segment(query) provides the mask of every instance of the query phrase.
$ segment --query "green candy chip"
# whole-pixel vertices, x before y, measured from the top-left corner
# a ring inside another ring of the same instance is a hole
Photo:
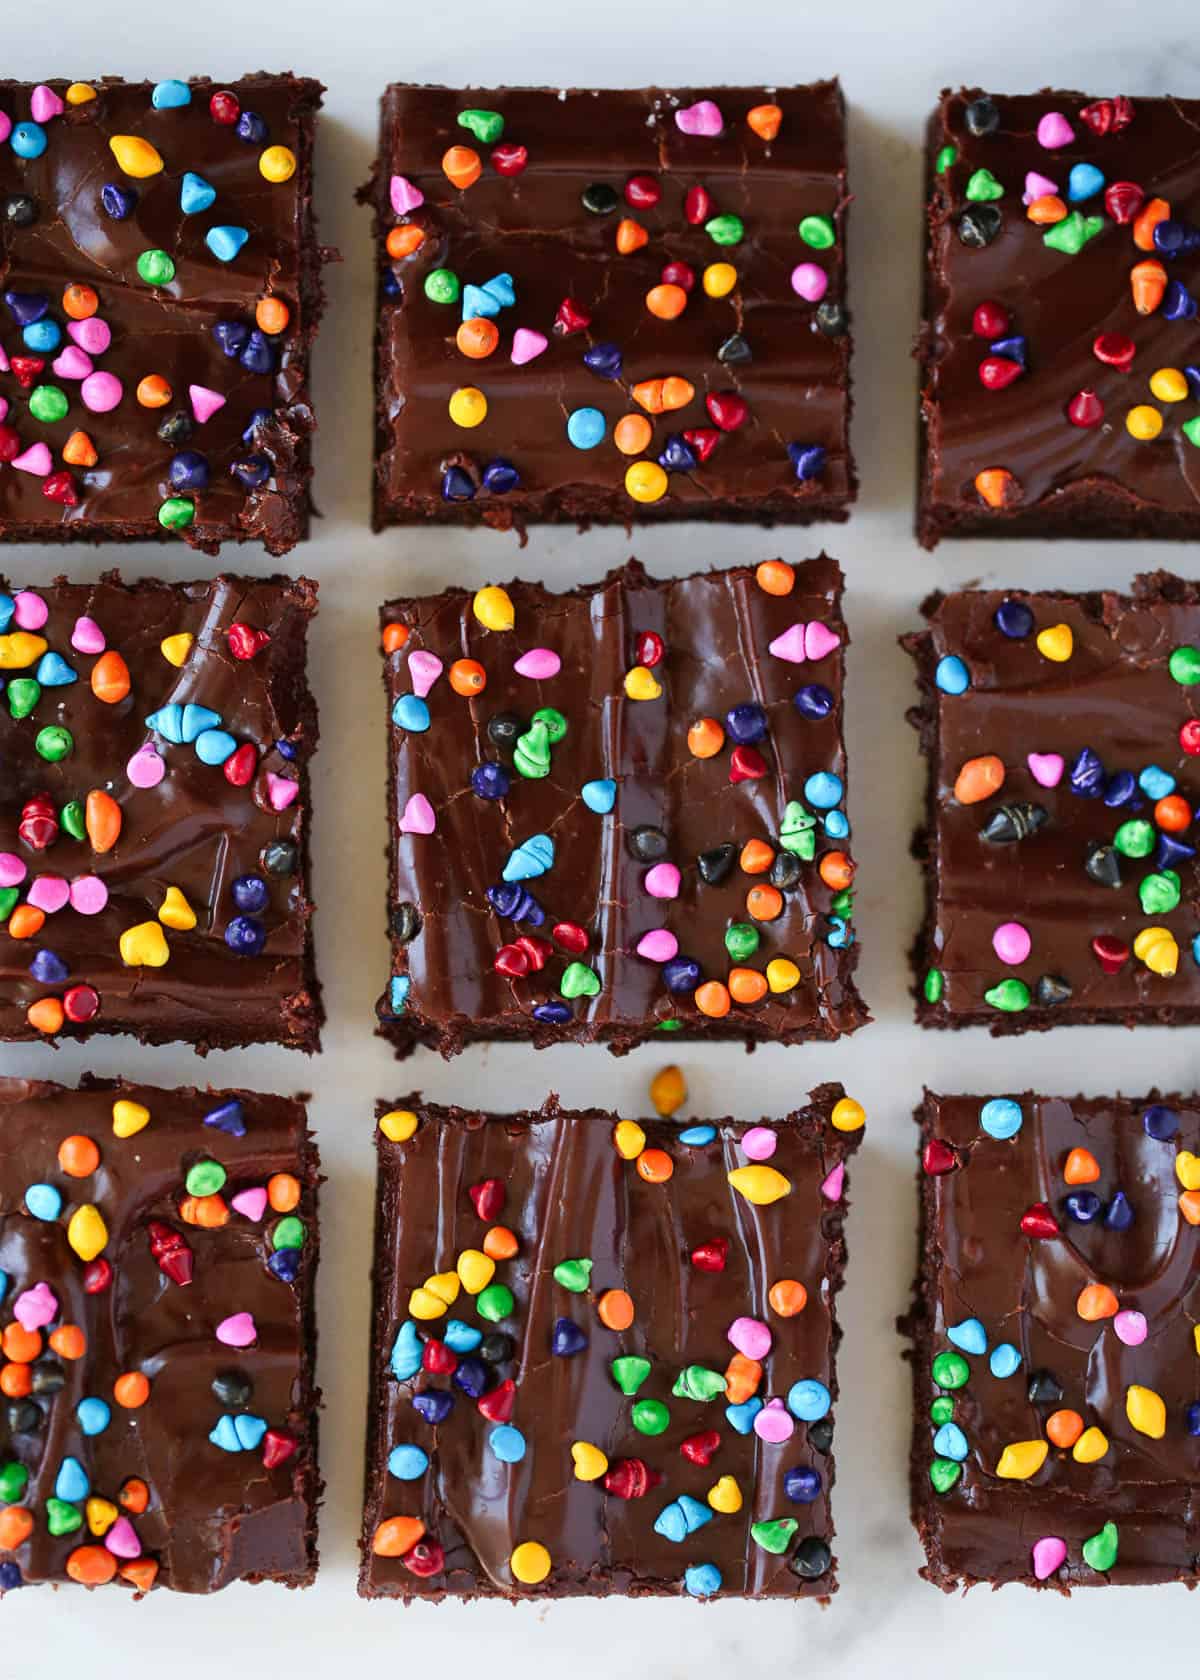
[[[747,923],[734,923],[726,930],[724,938],[725,947],[731,959],[736,962],[740,962],[753,955],[758,949],[760,942],[760,935],[754,927]]]
[[[138,256],[136,265],[138,274],[143,281],[152,286],[163,286],[169,284],[175,277],[176,269],[174,261],[165,250],[155,248],[143,252]]]
[[[72,750],[74,745],[72,733],[63,726],[47,726],[39,731],[35,739],[35,751],[47,762],[56,763],[66,758]]]
[[[658,1436],[665,1432],[670,1422],[670,1414],[666,1405],[661,1401],[646,1399],[636,1402],[632,1408],[631,1419],[634,1427],[641,1433],[651,1436]]]
[[[86,833],[85,814],[83,804],[78,801],[70,801],[58,812],[61,829],[72,838],[78,840],[83,840]]]
[[[1119,826],[1113,838],[1113,844],[1116,850],[1126,857],[1139,858],[1150,855],[1155,849],[1157,842],[1157,835],[1153,824],[1145,819],[1138,818],[1127,820]]]
[[[706,1402],[726,1392],[727,1380],[722,1373],[699,1365],[689,1365],[680,1372],[671,1391],[674,1397]]]
[[[1110,1520],[1106,1522],[1100,1531],[1085,1541],[1082,1546],[1082,1553],[1084,1560],[1093,1570],[1103,1573],[1110,1571],[1116,1563],[1118,1554],[1118,1526]]]
[[[209,1159],[194,1163],[188,1170],[185,1176],[185,1185],[189,1195],[196,1197],[204,1197],[218,1193],[225,1184],[227,1175],[223,1166],[215,1160]],[[299,1246],[296,1244],[280,1243],[276,1240],[275,1246]]]
[[[23,719],[31,714],[41,697],[41,687],[35,678],[28,677],[16,677],[9,682],[6,692],[10,713],[14,719]]]
[[[468,130],[480,144],[490,145],[499,141],[503,133],[505,124],[503,116],[497,112],[478,108],[470,108],[460,112],[457,117],[458,125]]]
[[[944,993],[944,976],[940,970],[933,968],[926,972],[922,988],[925,1001],[931,1004],[936,1004],[941,1001]]]
[[[984,994],[985,1001],[994,1008],[1002,1012],[1011,1013],[1019,1013],[1028,1008],[1032,999],[1027,983],[1014,978],[1007,978],[994,986],[986,990]]]
[[[1084,217],[1079,211],[1072,211],[1065,219],[1049,227],[1043,235],[1044,245],[1065,254],[1075,255],[1093,238],[1101,232],[1105,225],[1105,218],[1101,216]]]
[[[424,282],[424,293],[430,301],[441,304],[453,304],[459,300],[461,293],[461,286],[458,276],[452,271],[445,268],[437,268],[428,273]]]
[[[651,1372],[651,1362],[642,1356],[624,1355],[613,1360],[610,1369],[614,1381],[623,1394],[630,1397],[636,1394]]]
[[[571,999],[581,996],[595,996],[601,991],[601,982],[594,970],[582,962],[574,961],[566,967],[560,981],[560,993],[564,998]]]
[[[306,1239],[306,1232],[304,1224],[298,1217],[291,1215],[281,1219],[272,1233],[272,1243],[274,1250],[303,1248]]]
[[[655,1031],[666,1034],[671,1034],[682,1030],[683,1022],[677,1016],[660,1021],[657,1025]]]
[[[981,168],[973,172],[967,183],[964,194],[968,200],[974,202],[990,202],[1000,199],[1004,194],[1004,188],[989,169]]]
[[[714,243],[723,246],[731,246],[739,244],[744,236],[744,225],[741,218],[731,213],[724,213],[711,218],[705,225],[705,230]]]
[[[45,1502],[47,1526],[51,1535],[57,1537],[77,1532],[83,1526],[83,1515],[75,1506],[51,1495]]]
[[[1181,882],[1178,873],[1170,869],[1148,874],[1139,885],[1139,898],[1143,912],[1147,915],[1156,916],[1172,911],[1179,905],[1181,898]]]
[[[19,889],[14,887],[0,889],[0,925],[6,921],[17,904],[19,897]],[[0,1495],[0,1503],[4,1502]]]
[[[554,1280],[562,1287],[573,1293],[584,1293],[588,1290],[593,1263],[591,1259],[582,1258],[565,1260],[559,1263],[553,1269]]]
[[[170,530],[182,530],[191,526],[195,517],[195,505],[190,499],[179,497],[169,497],[161,505],[158,512],[158,521],[163,528]]]
[[[1186,644],[1177,648],[1172,653],[1168,663],[1171,677],[1182,686],[1192,686],[1200,682],[1200,649]]]
[[[831,248],[836,243],[836,231],[833,223],[829,216],[814,214],[805,217],[799,224],[798,231],[801,238],[811,249],[823,250]]]
[[[942,1388],[949,1390],[956,1390],[965,1386],[970,1376],[970,1367],[964,1356],[955,1351],[945,1350],[933,1358],[931,1369],[933,1380]]]
[[[930,1417],[933,1423],[939,1427],[952,1420],[955,1406],[952,1396],[948,1394],[936,1396],[930,1407]]]
[[[29,397],[29,410],[33,417],[39,421],[47,424],[57,422],[65,417],[69,408],[69,401],[65,393],[60,387],[50,384],[36,386]]]
[[[772,1554],[781,1555],[785,1552],[799,1525],[796,1518],[783,1518],[758,1522],[751,1525],[751,1537],[761,1547]]]
[[[937,1493],[946,1495],[954,1486],[962,1474],[962,1465],[952,1460],[936,1456],[931,1462],[929,1469],[930,1482]]]
[[[515,1300],[510,1289],[506,1285],[493,1283],[487,1286],[476,1298],[476,1310],[479,1316],[490,1322],[496,1323],[510,1316],[514,1312]]]
[[[946,173],[954,164],[958,155],[957,148],[951,144],[946,144],[938,152],[935,164],[935,172],[939,175]]]
[[[22,1497],[29,1478],[28,1468],[18,1461],[13,1460],[5,1463],[0,1469],[0,1504],[9,1505],[18,1503]]]

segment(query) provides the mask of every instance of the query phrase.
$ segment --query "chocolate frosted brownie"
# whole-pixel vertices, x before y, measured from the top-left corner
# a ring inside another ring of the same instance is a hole
[[[145,1042],[188,1041],[201,1050],[263,1041],[315,1050],[323,1014],[314,970],[308,890],[309,763],[317,741],[317,712],[306,679],[306,636],[317,605],[315,582],[221,576],[210,583],[123,582],[111,573],[98,583],[0,591],[0,967],[0,1039],[129,1031]]]
[[[0,358],[0,542],[135,541],[174,534],[214,555],[222,542],[256,539],[277,555],[308,534],[312,407],[307,385],[309,355],[323,301],[312,205],[312,150],[320,82],[261,73],[220,88],[209,81],[0,83]]]
[[[626,524],[677,518],[799,523],[844,518],[857,490],[848,438],[850,341],[846,305],[846,155],[844,105],[837,82],[803,88],[610,91],[390,86],[382,103],[379,159],[363,196],[374,208],[380,287],[376,351],[375,526],[428,520],[519,529],[537,521]]]
[[[552,1097],[540,1112],[495,1116],[421,1104],[381,1112],[370,1411],[360,1593],[365,1597],[560,1597],[601,1594],[827,1598],[836,1587],[831,1496],[837,1293],[843,1277],[847,1158],[858,1145],[865,1114],[837,1085],[822,1086],[787,1120],[759,1125],[619,1121],[599,1111],[563,1112]]]
[[[529,582],[392,602],[382,612],[389,717],[392,975],[379,1007],[381,1030],[402,1055],[420,1042],[452,1055],[472,1040],[602,1041],[619,1054],[657,1034],[791,1043],[849,1033],[869,1018],[856,990],[842,708],[841,572],[827,557],[791,566],[781,561],[659,582],[633,561],[598,585],[559,595]]]
[[[1200,369],[1194,343],[1200,293],[1200,100],[1097,98],[1058,90],[1008,98],[974,89],[945,94],[930,123],[925,321],[919,351],[922,368],[922,459],[917,535],[927,548],[949,535],[1196,539],[1200,534]]]
[[[917,847],[926,870],[927,912],[916,950],[919,1021],[926,1026],[990,1025],[995,1033],[1091,1022],[1188,1024],[1200,1021],[1200,889],[1194,835],[1200,756],[1200,596],[1195,585],[1161,573],[1137,578],[1132,595],[973,591],[936,598],[927,605],[929,629],[905,642],[918,664],[922,701],[912,716],[929,762],[929,819]]]
[[[242,1091],[167,1090],[87,1077],[78,1091],[39,1081],[0,1078],[0,1591],[49,1581],[208,1593],[238,1580],[308,1585],[316,1572],[317,1391],[314,1385],[318,1159],[302,1102]]]
[[[1195,1490],[1200,1414],[1196,1384],[1200,1275],[1196,1246],[1200,1209],[1200,1108],[1195,1097],[1051,1098],[1028,1093],[996,1097],[926,1095],[921,1110],[921,1265],[913,1314],[904,1327],[912,1337],[915,1410],[912,1467],[912,1515],[928,1558],[924,1576],[947,1591],[973,1584],[1018,1581],[1065,1591],[1077,1586],[1200,1580]]]

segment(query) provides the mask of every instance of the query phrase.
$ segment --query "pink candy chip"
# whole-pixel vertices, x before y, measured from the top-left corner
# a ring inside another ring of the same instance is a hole
[[[1037,140],[1044,149],[1057,149],[1070,144],[1075,138],[1074,132],[1066,118],[1061,112],[1054,111],[1044,114],[1037,125]]]
[[[426,796],[420,793],[411,794],[407,801],[399,823],[400,832],[426,835],[434,832],[436,828],[436,818],[434,810]]]
[[[65,878],[51,874],[43,874],[35,877],[27,894],[27,902],[47,914],[55,914],[66,906],[70,898],[70,887]]]
[[[845,1163],[839,1162],[827,1175],[820,1185],[820,1194],[826,1199],[832,1202],[840,1201],[843,1192],[845,1175]]]
[[[45,1281],[40,1281],[16,1297],[12,1309],[14,1317],[26,1331],[37,1330],[52,1322],[58,1313],[59,1305],[57,1297]]]
[[[257,1340],[257,1329],[252,1315],[248,1312],[242,1311],[229,1316],[219,1323],[215,1330],[216,1339],[228,1346],[239,1348],[251,1347]]]
[[[653,897],[664,899],[675,899],[678,895],[681,878],[679,869],[672,863],[664,861],[656,864],[647,872],[643,882],[643,889]]]
[[[561,668],[561,660],[558,654],[547,648],[535,648],[522,655],[514,664],[514,670],[519,675],[536,680],[546,680],[557,676]]]
[[[141,1556],[141,1545],[131,1522],[126,1516],[119,1516],[104,1536],[104,1546],[115,1556],[130,1559],[135,1559]]]
[[[108,900],[108,890],[102,879],[91,875],[85,875],[75,879],[70,886],[70,901],[73,909],[78,913],[85,915],[94,915],[103,910]]]
[[[1122,1343],[1132,1347],[1141,1345],[1146,1339],[1148,1331],[1146,1318],[1140,1311],[1127,1309],[1119,1312],[1114,1316],[1113,1323],[1114,1332]]]
[[[791,275],[791,284],[794,291],[805,300],[812,303],[818,303],[824,296],[828,287],[828,277],[818,265],[806,262],[794,266]]]
[[[70,639],[71,645],[76,651],[87,654],[98,654],[104,651],[106,646],[106,639],[103,632],[93,619],[85,614],[76,619]]]
[[[759,1162],[769,1160],[776,1152],[778,1140],[776,1134],[770,1127],[760,1126],[753,1126],[739,1139],[742,1150],[750,1160]]]
[[[1021,924],[1013,921],[1000,924],[995,930],[992,937],[993,950],[1001,961],[1012,966],[1016,966],[1027,960],[1031,947],[1031,938],[1027,929]]]
[[[11,119],[6,112],[0,111],[0,144],[8,139],[12,129],[12,123]]]
[[[727,1338],[737,1351],[749,1359],[760,1361],[764,1359],[771,1349],[773,1337],[769,1327],[761,1321],[747,1316],[741,1316],[734,1320],[727,1332]]]
[[[1023,202],[1027,205],[1040,197],[1057,195],[1057,184],[1037,171],[1030,171],[1026,174]]]
[[[14,619],[19,628],[28,631],[36,632],[46,624],[49,614],[48,607],[43,597],[33,591],[21,590],[14,595]]]
[[[422,698],[428,694],[444,668],[443,662],[436,654],[423,650],[415,650],[409,655],[408,664],[414,692],[417,696]]]
[[[34,88],[31,98],[31,114],[34,121],[43,124],[62,114],[64,107],[63,99],[49,87],[44,84],[40,84]]]
[[[269,771],[266,776],[268,800],[273,811],[280,812],[288,808],[297,798],[299,791],[299,782],[292,778],[284,777]]]
[[[1032,1549],[1032,1561],[1034,1577],[1039,1580],[1045,1580],[1059,1569],[1067,1559],[1067,1547],[1065,1541],[1058,1537],[1045,1536],[1034,1542]]]
[[[58,377],[69,380],[83,380],[94,372],[93,364],[90,356],[81,348],[73,344],[65,347],[52,363],[52,370]]]
[[[423,192],[417,186],[402,175],[392,175],[390,182],[389,195],[392,208],[397,215],[403,215],[421,206],[425,201]]]
[[[16,854],[0,852],[0,888],[19,886],[25,879],[28,870],[25,862]]]
[[[47,477],[52,470],[53,462],[49,447],[43,442],[38,442],[14,458],[11,463],[13,468],[41,477]]]
[[[820,621],[813,621],[805,626],[805,651],[807,659],[811,661],[819,661],[841,644],[841,636]]]
[[[151,789],[161,782],[166,772],[165,761],[154,746],[148,743],[138,750],[129,760],[126,767],[126,773],[132,785],[141,789]]]
[[[805,661],[805,636],[806,626],[798,621],[769,643],[768,650],[772,656],[789,662],[800,663]]]
[[[769,1400],[755,1416],[753,1422],[753,1428],[756,1435],[764,1441],[773,1444],[780,1444],[787,1441],[794,1432],[794,1420],[781,1399],[775,1398]]]
[[[539,356],[546,350],[548,341],[545,335],[532,329],[520,327],[514,333],[510,356],[512,363],[516,365],[524,365]]]
[[[109,372],[94,372],[84,379],[80,389],[80,399],[91,412],[105,413],[115,409],[123,399],[123,385],[119,378]]]
[[[9,405],[6,398],[0,396],[0,422],[3,422],[7,416],[9,411]]]
[[[203,424],[225,405],[226,398],[215,390],[192,383],[188,388],[192,409],[197,423]]]
[[[647,960],[658,963],[664,963],[671,960],[677,955],[679,947],[678,940],[674,934],[667,929],[659,928],[648,931],[642,936],[636,947],[637,954]]]
[[[1026,756],[1030,772],[1039,785],[1048,788],[1055,788],[1061,780],[1065,767],[1064,757],[1056,753],[1031,753]]]
[[[93,356],[103,354],[111,345],[111,331],[107,324],[96,315],[82,320],[73,320],[67,323],[68,334],[81,349]]]
[[[701,100],[689,106],[677,109],[675,113],[675,122],[681,132],[690,136],[717,137],[724,131],[724,121],[719,107],[712,100]]]
[[[268,1193],[265,1187],[252,1187],[237,1193],[231,1199],[231,1205],[236,1212],[253,1222],[261,1221],[267,1205]]]

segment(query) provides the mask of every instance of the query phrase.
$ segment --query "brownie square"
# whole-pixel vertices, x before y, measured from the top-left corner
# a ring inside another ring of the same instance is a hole
[[[43,1582],[126,1585],[139,1595],[155,1585],[191,1593],[209,1593],[237,1580],[309,1585],[317,1568],[317,1390],[314,1384],[318,1161],[303,1102],[245,1091],[171,1090],[86,1077],[78,1090],[40,1081],[0,1078],[0,1315],[4,1322],[4,1398],[0,1403],[0,1591]]]
[[[617,91],[390,86],[381,105],[380,155],[363,197],[372,204],[380,283],[376,355],[375,527],[428,521],[522,529],[531,522],[624,523],[678,519],[800,523],[845,517],[858,488],[848,439],[850,338],[845,300],[847,180],[844,104],[836,80],[803,87]]]
[[[0,580],[0,759],[0,1037],[7,1040],[127,1032],[146,1042],[188,1041],[201,1051],[266,1041],[314,1051],[323,1015],[314,967],[308,894],[309,760],[317,742],[317,713],[306,677],[306,638],[318,587],[307,579],[221,577],[198,583],[124,582],[113,572],[98,582],[11,590]]]
[[[1200,377],[1194,347],[1200,260],[1200,157],[1195,146],[1200,100],[1103,98],[1052,90],[1012,98],[967,89],[944,93],[928,129],[928,240],[921,359],[921,464],[917,531],[927,549],[948,535],[1196,539],[1200,534]]]
[[[561,1597],[604,1594],[827,1598],[837,1587],[830,1506],[838,1294],[845,1264],[846,1161],[859,1143],[864,1111],[835,1084],[813,1091],[808,1106],[775,1123],[619,1121],[611,1113],[562,1111],[552,1096],[539,1112],[497,1116],[423,1104],[417,1096],[380,1115],[371,1382],[360,1594],[366,1597]]]
[[[312,206],[312,151],[321,83],[293,76],[257,74],[223,87],[205,80],[29,84],[0,79],[0,266],[4,274],[0,348],[0,542],[129,541],[178,536],[213,555],[223,542],[261,540],[270,554],[282,554],[308,534],[312,403],[307,383],[309,355],[323,303]]]
[[[908,1332],[913,1341],[914,1417],[911,1512],[928,1559],[922,1575],[947,1591],[982,1581],[1057,1588],[1198,1579],[1196,1330],[1200,1285],[1194,1227],[1200,1220],[1194,1152],[1200,1143],[1200,1105],[1194,1096],[1055,1098],[1029,1093],[991,1097],[927,1094],[921,1109],[921,1265]]]
[[[928,818],[916,848],[925,865],[928,910],[915,950],[919,1022],[926,1026],[988,1025],[997,1033],[1088,1023],[1181,1025],[1200,1021],[1200,897],[1192,822],[1200,790],[1200,728],[1194,697],[1200,674],[1200,596],[1195,585],[1159,572],[1136,578],[1133,595],[971,591],[934,598],[927,606],[928,629],[905,642],[918,664],[922,704],[911,714],[929,762]]]
[[[403,1055],[421,1042],[452,1056],[473,1040],[601,1041],[617,1054],[658,1035],[792,1043],[849,1033],[869,1018],[856,990],[842,713],[841,569],[825,556],[790,567],[779,560],[676,580],[652,580],[635,561],[592,586],[559,595],[530,582],[389,603],[382,611],[390,737],[389,799],[392,978],[379,1004],[381,1031]]]

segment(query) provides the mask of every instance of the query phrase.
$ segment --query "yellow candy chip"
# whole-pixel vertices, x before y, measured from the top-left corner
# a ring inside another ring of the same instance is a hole
[[[394,1142],[404,1142],[413,1136],[418,1128],[418,1117],[413,1111],[399,1110],[392,1110],[380,1117],[378,1124],[385,1137]]]
[[[1152,394],[1160,401],[1171,403],[1186,399],[1190,393],[1186,378],[1179,369],[1170,367],[1157,369],[1150,377],[1149,384]]]
[[[286,182],[293,176],[297,167],[297,160],[294,153],[284,145],[273,145],[266,148],[259,158],[259,169],[264,178],[275,184]]]
[[[492,1281],[496,1268],[494,1260],[479,1250],[466,1248],[458,1257],[456,1265],[457,1273],[464,1289],[471,1295],[477,1295]]]
[[[1134,953],[1154,973],[1164,977],[1174,976],[1178,968],[1179,948],[1175,939],[1168,929],[1160,927],[1150,927],[1140,931],[1134,941]]]
[[[728,1183],[754,1205],[769,1205],[791,1193],[792,1184],[782,1173],[770,1166],[756,1163],[734,1169],[728,1173]]]
[[[1048,1442],[1041,1440],[1029,1440],[1009,1444],[1003,1450],[995,1472],[999,1478],[1024,1480],[1036,1474],[1044,1462],[1048,1452]]]
[[[788,958],[775,958],[768,962],[765,972],[769,988],[774,993],[785,992],[795,986],[801,978],[800,968]]]
[[[143,923],[127,930],[120,937],[119,948],[122,961],[128,966],[162,967],[168,962],[170,953],[162,928],[157,921]]]
[[[605,1453],[591,1443],[580,1441],[572,1443],[571,1452],[576,1479],[586,1482],[595,1481],[607,1471],[609,1462]]]
[[[703,272],[702,281],[704,291],[709,297],[718,298],[726,296],[737,284],[737,270],[732,264],[721,262],[708,265]]]
[[[79,82],[70,84],[64,96],[67,104],[77,106],[89,102],[97,97],[96,90],[90,84]]]
[[[664,1118],[672,1116],[686,1101],[688,1093],[687,1085],[681,1070],[674,1064],[659,1071],[651,1080],[649,1091],[651,1101],[657,1113]]]
[[[164,638],[160,645],[160,650],[165,659],[176,668],[182,667],[189,655],[194,642],[194,636],[187,632],[180,632]]]
[[[1065,662],[1071,658],[1073,651],[1073,634],[1069,625],[1061,623],[1040,631],[1036,639],[1037,648],[1044,657],[1055,662]]]
[[[714,1510],[725,1514],[737,1512],[742,1506],[743,1498],[737,1482],[732,1475],[723,1475],[708,1492],[707,1501]]]
[[[515,1579],[524,1584],[538,1584],[548,1576],[551,1566],[551,1558],[547,1549],[539,1543],[527,1541],[520,1544],[513,1551],[510,1558],[510,1569]]]
[[[86,1263],[92,1260],[101,1253],[108,1240],[108,1229],[98,1209],[92,1204],[82,1204],[73,1213],[67,1227],[67,1241],[73,1252]]]
[[[1163,424],[1162,415],[1150,405],[1138,405],[1128,411],[1126,418],[1126,427],[1131,436],[1141,441],[1151,441],[1160,434]]]
[[[164,925],[178,931],[186,931],[196,927],[197,916],[179,888],[169,885],[158,913],[158,918]]]
[[[654,503],[666,494],[669,483],[667,472],[657,463],[650,461],[637,461],[627,469],[625,477],[625,488],[628,495],[638,503]]]
[[[101,1537],[113,1526],[119,1515],[118,1507],[110,1501],[93,1495],[86,1500],[85,1511],[88,1528],[92,1535]]]
[[[1157,1392],[1141,1385],[1129,1385],[1126,1394],[1126,1415],[1132,1427],[1140,1433],[1154,1439],[1162,1439],[1166,1430],[1166,1411],[1164,1402]]]
[[[139,1132],[149,1123],[151,1116],[150,1110],[141,1104],[127,1099],[119,1099],[112,1105],[113,1133],[119,1138],[128,1138]]]
[[[635,1121],[621,1120],[614,1128],[613,1141],[618,1153],[623,1159],[632,1160],[641,1154],[646,1144],[646,1133]]]
[[[449,416],[453,423],[464,428],[473,428],[479,425],[486,417],[488,410],[487,400],[483,392],[477,387],[460,387],[451,394],[448,406]]]
[[[161,172],[164,167],[163,159],[154,146],[139,136],[115,135],[110,138],[110,147],[119,166],[124,173],[136,179],[144,179]]]
[[[1200,1324],[1196,1324],[1193,1329],[1193,1337],[1195,1350],[1198,1356],[1200,1356]]]
[[[498,631],[512,630],[515,620],[515,612],[512,601],[507,592],[499,586],[486,586],[477,592],[473,600],[473,613],[478,622],[486,629]]]
[[[447,1310],[447,1303],[441,1298],[425,1288],[418,1288],[412,1291],[409,1302],[409,1315],[415,1319],[430,1320],[443,1316]]]
[[[457,1299],[461,1287],[460,1280],[456,1272],[446,1272],[441,1274],[434,1274],[425,1280],[424,1288],[442,1300],[448,1305],[452,1305]]]
[[[624,691],[628,698],[637,701],[647,701],[659,698],[663,691],[650,669],[644,666],[635,666],[626,675],[624,681]]]
[[[1177,1177],[1185,1190],[1200,1190],[1200,1158],[1191,1152],[1184,1150],[1177,1153],[1175,1159],[1175,1169]]]
[[[1109,1440],[1097,1426],[1090,1426],[1077,1439],[1072,1449],[1072,1457],[1079,1463],[1091,1463],[1099,1461],[1108,1452]]]
[[[0,637],[0,669],[23,669],[34,663],[47,651],[48,643],[43,637],[24,631],[17,631]]]
[[[835,1129],[844,1132],[852,1132],[861,1129],[865,1125],[866,1113],[862,1105],[852,1098],[842,1097],[834,1106],[831,1113],[831,1123]]]

